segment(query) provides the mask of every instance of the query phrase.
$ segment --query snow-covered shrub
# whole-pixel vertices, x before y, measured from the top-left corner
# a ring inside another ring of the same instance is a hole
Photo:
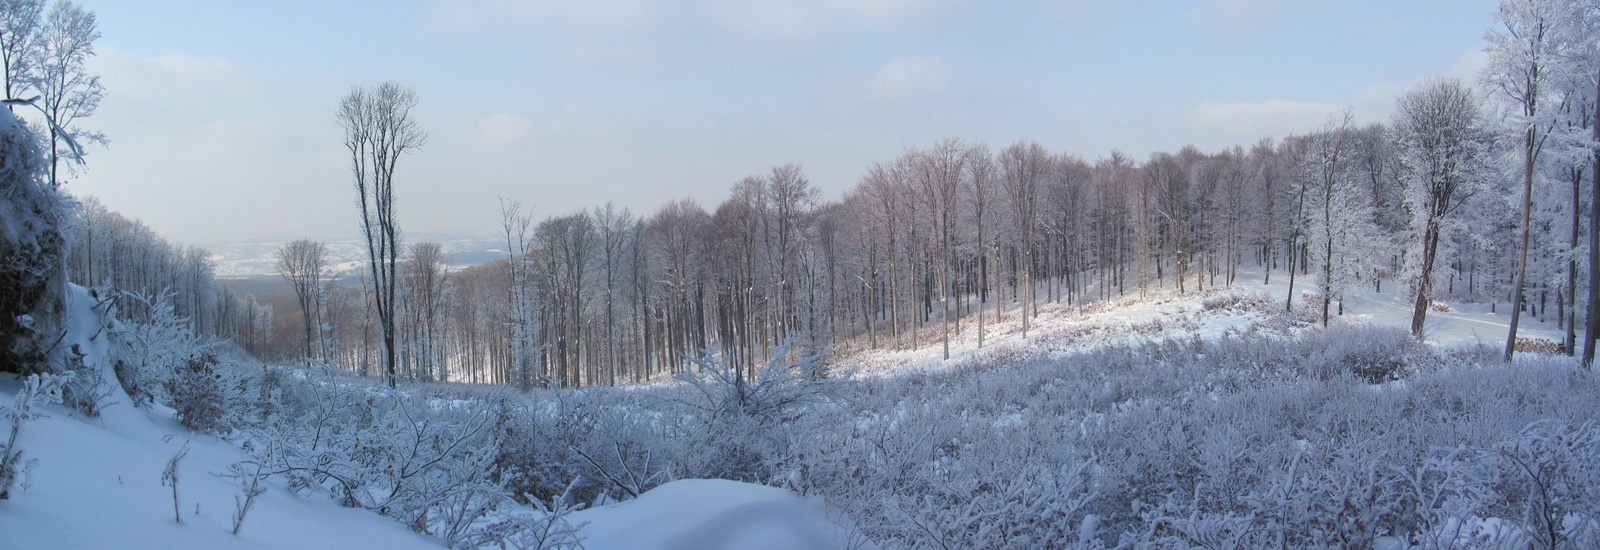
[[[295,491],[326,491],[346,506],[364,508],[398,519],[417,531],[435,534],[452,542],[466,535],[481,516],[507,498],[502,489],[491,477],[498,447],[492,408],[482,399],[393,390],[329,372],[295,370],[280,378],[283,404],[265,417],[244,424],[252,425],[241,438],[247,450],[272,450],[244,468],[263,462],[268,476],[284,476]]]
[[[1594,548],[1600,545],[1600,430],[1592,420],[1577,426],[1555,419],[1545,419],[1534,422],[1510,438],[1497,443],[1483,457],[1495,477],[1490,480],[1494,496],[1484,514],[1515,522],[1526,535],[1530,547],[1551,550],[1566,548]]]
[[[773,361],[746,378],[719,359],[696,364],[682,384],[498,394],[479,389],[425,385],[392,390],[327,369],[218,367],[252,374],[229,408],[242,412],[240,441],[265,456],[260,463],[299,491],[323,491],[464,546],[537,548],[572,544],[576,530],[560,522],[561,510],[628,499],[672,478],[721,476],[777,485],[820,498],[856,532],[883,548],[1256,548],[1363,548],[1395,543],[1424,548],[1463,548],[1545,537],[1533,521],[1560,510],[1559,548],[1594,546],[1595,423],[1600,421],[1600,378],[1563,358],[1530,358],[1508,365],[1494,353],[1464,351],[1433,354],[1403,332],[1355,326],[1291,336],[1241,333],[1210,342],[1179,337],[1065,355],[1047,345],[983,359],[982,368],[919,372],[844,382],[818,376],[814,363]],[[1511,458],[1540,465],[1527,476]]]
[[[9,492],[26,466],[23,461],[23,454],[18,442],[25,422],[33,418],[37,413],[33,412],[33,406],[44,403],[61,401],[64,377],[47,374],[31,374],[24,382],[23,388],[18,392],[11,407],[0,411],[6,420],[7,436],[0,448],[0,500],[9,499]]]
[[[241,493],[235,496],[236,509],[232,517],[233,524],[232,533],[238,535],[248,514],[253,508],[257,498],[266,492],[267,488],[265,482],[267,474],[265,463],[257,462],[252,465],[237,463],[230,466],[230,473],[222,475],[234,479],[240,484]],[[269,457],[266,463],[273,462]],[[270,448],[266,454],[271,455]]]
[[[1501,472],[1480,449],[1492,449],[1540,418],[1600,420],[1600,378],[1558,358],[1504,364],[1496,355],[1465,352],[1434,355],[1405,333],[1357,326],[1292,338],[1236,336],[1213,342],[1159,341],[1068,355],[1018,353],[982,369],[914,373],[860,380],[834,399],[790,423],[775,469],[777,482],[840,507],[872,540],[883,548],[1116,546],[1142,548],[1370,547],[1382,541],[1432,548],[1465,548],[1487,523],[1522,533],[1520,513],[1488,512]],[[1364,371],[1376,365],[1401,380],[1373,385]],[[1040,501],[1060,510],[1048,521],[1037,521]],[[1562,464],[1594,464],[1569,453]],[[1051,487],[1039,493],[1012,480]],[[1588,525],[1570,514],[1569,525]]]
[[[711,355],[704,359],[691,358],[691,367],[674,376],[691,388],[674,400],[688,412],[668,428],[682,435],[668,440],[677,446],[674,454],[686,477],[718,478],[752,482],[765,482],[773,477],[773,462],[784,454],[788,437],[783,433],[787,426],[812,408],[826,401],[849,378],[831,378],[824,375],[822,360],[826,351],[791,361],[792,339],[772,349],[767,363],[745,373],[727,354]]]
[[[133,305],[134,314],[123,320],[112,333],[114,340],[113,367],[119,381],[137,407],[156,401],[163,401],[177,408],[170,400],[174,397],[167,391],[175,386],[189,391],[191,384],[208,384],[204,381],[188,382],[172,380],[181,371],[196,372],[191,362],[203,357],[211,357],[211,366],[215,367],[217,342],[194,334],[187,321],[176,313],[171,292],[165,292],[152,295],[134,292],[125,295]]]
[[[169,459],[161,477],[162,486],[171,488],[175,522],[181,523],[180,491],[179,486],[180,479],[179,472],[179,466],[181,462],[187,455],[190,449],[187,440],[173,457]]]
[[[1214,291],[1202,300],[1202,308],[1207,311],[1263,311],[1275,308],[1277,304],[1266,292],[1250,292],[1231,289],[1220,291]]]
[[[230,427],[228,420],[229,410],[225,408],[225,383],[223,375],[218,370],[219,362],[215,353],[207,351],[192,356],[174,368],[164,381],[163,386],[167,396],[167,404],[174,409],[176,420],[189,429],[209,433],[225,433]]]
[[[545,390],[505,397],[491,403],[495,411],[494,430],[500,442],[491,477],[519,502],[555,506],[557,498],[589,503],[631,498],[659,484],[673,479],[667,457],[652,426],[659,416],[644,410],[636,395],[609,389]]]
[[[574,524],[568,520],[570,513],[582,508],[581,504],[574,505],[572,495],[568,492],[551,499],[552,503],[547,505],[542,499],[528,499],[534,510],[530,512],[511,512],[481,529],[475,531],[462,540],[461,546],[468,548],[497,548],[505,550],[563,550],[584,548],[579,531],[586,523]]]
[[[581,438],[580,431],[590,427],[578,418],[565,413],[572,412],[562,406],[554,414],[536,409],[527,410],[500,403],[495,428],[501,442],[493,464],[493,474],[495,481],[526,504],[537,502],[549,502],[576,489],[581,493],[593,490],[589,481],[578,480],[581,461],[570,449]],[[582,481],[582,487],[573,487],[572,481]]]
[[[727,354],[710,355],[706,358],[690,358],[691,368],[678,373],[673,377],[693,387],[696,396],[684,402],[703,414],[716,418],[747,417],[763,424],[782,423],[798,417],[809,406],[826,400],[831,389],[839,386],[843,378],[825,377],[822,361],[826,352],[821,352],[794,360],[790,360],[793,338],[771,350],[769,361],[747,373],[741,372]]]
[[[1398,379],[1413,374],[1408,368],[1421,368],[1430,356],[1426,346],[1399,328],[1361,325],[1342,325],[1332,327],[1309,338],[1313,351],[1306,363],[1319,376],[1328,377],[1352,374],[1369,383],[1379,383]]]
[[[99,415],[102,402],[113,394],[113,388],[97,369],[86,366],[83,361],[84,354],[75,343],[67,351],[62,361],[61,374],[63,381],[62,401],[88,417],[95,417]]]

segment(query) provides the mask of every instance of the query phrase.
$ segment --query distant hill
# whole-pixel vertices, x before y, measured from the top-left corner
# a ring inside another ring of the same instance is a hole
[[[210,251],[217,267],[216,277],[230,279],[276,278],[276,251],[279,246],[297,238],[264,238],[222,243],[211,243],[202,245]],[[405,243],[431,241],[443,243],[450,255],[450,264],[456,269],[483,264],[506,256],[504,240],[488,235],[469,236],[442,234],[417,234],[406,236]],[[327,248],[329,263],[335,272],[354,276],[356,269],[364,267],[367,257],[365,241],[358,237],[323,241]]]

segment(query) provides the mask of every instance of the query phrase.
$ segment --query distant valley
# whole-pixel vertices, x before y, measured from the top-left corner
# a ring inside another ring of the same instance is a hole
[[[222,243],[211,243],[201,245],[211,252],[216,268],[216,276],[221,279],[277,279],[277,249],[283,244],[296,238],[274,237]],[[449,262],[453,269],[475,266],[506,257],[504,240],[488,235],[473,236],[423,233],[405,238],[405,244],[430,241],[442,243],[449,252]],[[326,246],[329,266],[332,272],[341,276],[350,276],[353,282],[358,270],[365,266],[367,255],[365,242],[358,236],[344,239],[322,241]]]

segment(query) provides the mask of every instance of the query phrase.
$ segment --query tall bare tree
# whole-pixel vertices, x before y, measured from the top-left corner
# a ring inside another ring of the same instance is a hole
[[[1491,92],[1515,106],[1518,111],[1514,124],[1522,135],[1523,176],[1524,182],[1518,262],[1512,297],[1511,319],[1504,356],[1509,362],[1513,354],[1523,306],[1531,223],[1534,171],[1549,132],[1541,130],[1541,116],[1545,114],[1542,101],[1547,93],[1546,85],[1551,77],[1551,66],[1558,54],[1555,47],[1556,25],[1559,20],[1557,3],[1552,0],[1508,0],[1501,3],[1495,18],[1504,25],[1504,31],[1491,31],[1484,36],[1488,41],[1489,62],[1484,69],[1483,78]]]
[[[969,180],[975,230],[979,288],[976,292],[978,303],[977,347],[982,348],[984,341],[984,315],[986,302],[989,297],[990,267],[986,244],[985,233],[986,226],[991,223],[994,216],[992,209],[996,192],[995,183],[997,176],[993,156],[986,145],[975,145],[968,152],[969,159],[966,166],[970,174]]]
[[[384,346],[384,368],[391,388],[396,384],[395,295],[399,256],[401,251],[399,228],[394,215],[393,180],[398,159],[407,151],[423,146],[427,134],[410,115],[418,100],[412,89],[391,81],[369,89],[356,85],[342,102],[336,117],[345,129],[345,144],[351,155],[353,182],[357,191],[373,286],[373,302],[381,329]]]
[[[968,146],[958,138],[947,138],[914,156],[913,164],[919,200],[927,207],[933,222],[939,257],[934,267],[938,277],[938,298],[942,331],[943,358],[949,359],[950,315],[948,300],[951,289],[951,269],[957,202],[969,159]]]

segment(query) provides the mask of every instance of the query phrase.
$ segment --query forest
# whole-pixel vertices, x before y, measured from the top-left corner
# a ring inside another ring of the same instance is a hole
[[[995,151],[983,144],[952,137],[874,164],[842,198],[825,200],[796,164],[737,181],[723,202],[710,209],[685,198],[642,216],[611,204],[535,222],[514,199],[502,202],[500,213],[508,258],[452,273],[437,243],[406,244],[399,277],[399,371],[409,379],[569,387],[639,383],[679,371],[689,359],[726,352],[747,369],[766,361],[771,347],[793,338],[805,351],[919,348],[1015,315],[1028,319],[1042,302],[1090,303],[1163,289],[1190,291],[1233,284],[1243,266],[1295,281],[1316,292],[1323,321],[1338,314],[1349,289],[1427,283],[1429,296],[1506,304],[1569,329],[1562,350],[1573,354],[1588,310],[1588,233],[1595,161],[1590,144],[1595,126],[1593,77],[1550,78],[1567,92],[1542,104],[1536,156],[1526,281],[1518,295],[1521,146],[1493,119],[1498,93],[1451,80],[1426,81],[1406,93],[1394,121],[1357,126],[1351,112],[1303,133],[1206,154],[1192,147],[1139,160],[1115,152],[1092,162],[1024,140]],[[370,290],[370,275],[330,273],[320,243],[307,240],[282,245],[279,269],[302,303],[299,321],[273,326],[284,336],[265,338],[265,323],[246,323],[252,340],[275,344],[251,350],[276,359],[307,358],[359,373],[376,373],[382,362],[368,291],[333,281],[357,277]]]

